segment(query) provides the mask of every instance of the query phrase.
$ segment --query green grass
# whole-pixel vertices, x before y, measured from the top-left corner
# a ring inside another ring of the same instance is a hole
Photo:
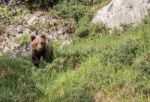
[[[27,33],[22,34],[20,37],[16,37],[16,39],[15,39],[18,44],[21,45],[22,45],[29,42],[30,40],[30,35]]]
[[[24,18],[24,16],[28,14],[30,12],[26,9],[24,9],[17,7],[12,8],[7,6],[0,6],[0,15],[2,16],[3,20],[1,23],[1,25],[16,24],[23,24]]]
[[[85,39],[75,38],[71,44],[66,46],[62,48],[59,47],[59,43],[54,43],[55,54],[55,58],[52,64],[44,63],[39,69],[34,67],[31,62],[29,58],[25,58],[16,57],[18,58],[13,58],[6,56],[2,56],[0,60],[1,76],[1,93],[0,97],[2,102],[8,102],[13,101],[26,102],[24,101],[33,102],[31,101],[40,102],[90,102],[94,101],[94,97],[97,92],[102,92],[104,95],[104,101],[107,101],[108,98],[116,100],[119,102],[128,102],[132,101],[143,102],[148,102],[150,99],[150,82],[149,78],[150,70],[150,62],[149,58],[150,54],[150,45],[149,24],[144,24],[135,28],[131,28],[124,32],[119,36],[114,34],[110,35],[103,35],[94,39],[89,38]],[[15,82],[21,81],[20,84]]]

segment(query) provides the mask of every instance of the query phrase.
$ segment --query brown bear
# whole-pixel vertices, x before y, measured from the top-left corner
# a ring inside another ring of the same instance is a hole
[[[43,35],[31,35],[31,42],[32,56],[32,63],[37,67],[39,67],[39,65],[41,61],[52,62],[53,58],[53,52],[52,45],[50,42],[49,44],[45,34],[41,34]]]

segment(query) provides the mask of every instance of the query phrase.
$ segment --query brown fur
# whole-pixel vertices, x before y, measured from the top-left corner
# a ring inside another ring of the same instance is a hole
[[[47,44],[47,39],[45,35],[40,35],[34,36],[36,35],[31,35],[31,41],[32,55],[32,63],[36,66],[38,67],[40,62],[46,60],[44,61],[51,62],[52,62],[53,58],[53,54],[52,45],[48,43]]]

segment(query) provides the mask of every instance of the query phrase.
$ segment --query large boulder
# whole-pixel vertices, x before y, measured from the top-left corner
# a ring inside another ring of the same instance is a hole
[[[131,25],[135,25],[139,24],[142,20],[143,19],[148,15],[148,10],[150,7],[150,0],[111,0],[111,2],[109,4],[98,11],[92,21],[94,23],[104,23],[107,27],[112,28],[120,28],[120,27],[122,24],[129,25],[127,24]]]

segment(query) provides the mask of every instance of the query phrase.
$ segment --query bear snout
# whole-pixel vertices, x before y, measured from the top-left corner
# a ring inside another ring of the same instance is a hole
[[[37,49],[39,52],[42,51],[43,48],[42,47]]]

